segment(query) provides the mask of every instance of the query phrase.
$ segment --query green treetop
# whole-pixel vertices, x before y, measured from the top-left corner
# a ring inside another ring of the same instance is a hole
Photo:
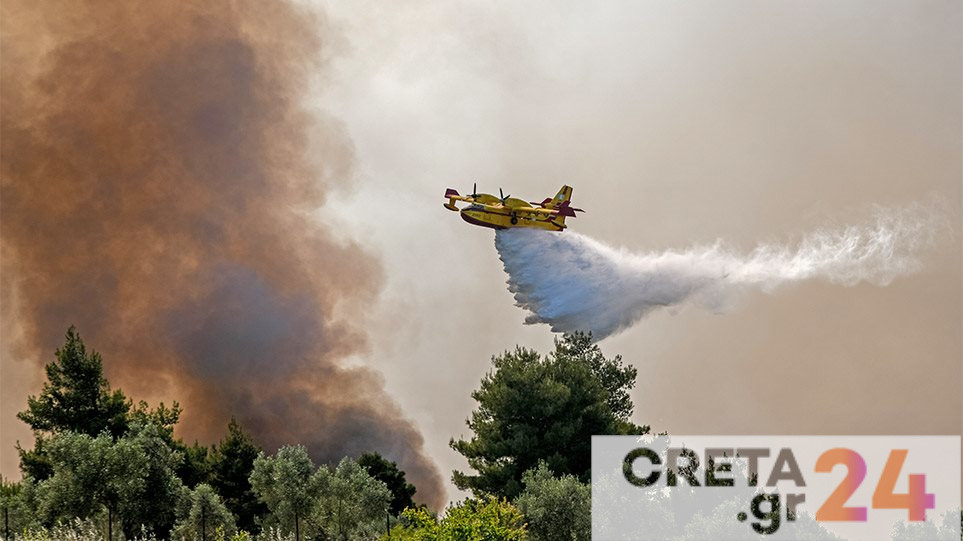
[[[371,476],[365,469],[356,462],[348,458],[343,458],[332,472],[324,465],[319,470],[323,480],[322,496],[319,501],[318,514],[321,526],[328,538],[341,540],[356,539],[374,539],[385,527],[391,494],[385,484]]]
[[[591,435],[645,434],[650,430],[648,426],[637,426],[630,421],[633,408],[628,392],[634,385],[637,369],[623,364],[619,356],[607,360],[588,334],[574,333],[555,341],[555,351],[543,358],[535,351],[519,347],[492,359],[493,369],[483,378],[480,388],[471,394],[479,404],[466,423],[475,435],[470,439],[450,440],[451,447],[466,457],[477,475],[454,472],[453,481],[460,489],[470,489],[477,495],[489,494],[512,499],[522,491],[522,474],[544,460],[548,469],[558,475],[572,474],[584,483],[590,479]]]
[[[67,331],[65,344],[56,351],[56,360],[45,366],[47,380],[39,397],[29,396],[27,409],[17,415],[35,431],[51,433],[70,431],[96,436],[106,429],[114,438],[126,432],[130,404],[120,390],[112,391],[103,373],[101,356],[95,351],[88,352],[75,327],[71,326]]]
[[[179,519],[173,531],[176,538],[204,541],[218,538],[223,539],[225,535],[232,535],[235,531],[235,523],[232,515],[213,488],[205,483],[201,483],[193,490],[183,487],[178,509]]]
[[[211,486],[222,496],[225,505],[235,514],[238,528],[251,532],[257,532],[256,518],[267,510],[264,504],[259,501],[251,485],[250,477],[260,450],[252,438],[244,431],[233,417],[228,426],[228,435],[217,445],[212,448],[210,462]]]
[[[142,501],[149,471],[149,459],[143,448],[131,439],[126,438],[115,441],[106,431],[95,438],[85,434],[70,432],[62,432],[51,439],[48,451],[54,472],[51,477],[40,484],[41,513],[49,524],[64,519],[91,517],[103,510],[107,511],[108,524],[107,539],[112,540],[116,518],[123,518],[131,512],[130,504]]]
[[[399,515],[405,508],[415,506],[412,497],[416,491],[415,486],[407,482],[404,472],[398,468],[395,462],[389,461],[377,453],[364,453],[357,460],[358,464],[367,470],[368,474],[385,484],[391,492],[390,513],[395,516]]]
[[[523,476],[524,490],[514,502],[525,516],[531,541],[589,541],[591,537],[591,488],[589,484],[581,482],[571,474],[555,478],[543,462],[537,468],[526,472]]]
[[[513,504],[505,500],[490,497],[480,500],[468,499],[448,507],[444,516],[440,521],[423,507],[406,509],[402,514],[402,523],[394,527],[389,534],[381,537],[382,541],[394,540],[409,541],[523,541],[529,539],[523,515]]]
[[[284,532],[294,532],[296,541],[300,541],[303,522],[312,517],[324,487],[324,474],[316,470],[314,464],[303,445],[281,447],[275,455],[270,457],[260,453],[254,462],[254,467],[250,477],[251,485],[261,501],[265,503],[269,511],[268,522],[278,525]]]

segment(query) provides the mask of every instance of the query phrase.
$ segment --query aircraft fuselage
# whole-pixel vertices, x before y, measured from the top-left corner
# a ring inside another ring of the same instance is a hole
[[[555,222],[551,216],[545,218],[529,216],[518,213],[513,213],[511,207],[500,207],[489,205],[473,204],[460,210],[460,214],[463,220],[470,224],[495,229],[506,229],[516,227],[525,227],[542,229],[552,231],[562,231],[567,226]]]

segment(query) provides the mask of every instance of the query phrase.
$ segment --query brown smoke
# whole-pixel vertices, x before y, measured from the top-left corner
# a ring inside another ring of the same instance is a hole
[[[365,351],[365,334],[353,320],[377,294],[381,270],[369,254],[328,234],[308,215],[323,204],[325,192],[351,176],[352,146],[334,121],[307,111],[302,104],[307,89],[322,69],[332,33],[321,14],[284,2],[42,2],[22,0],[3,4],[2,125],[2,264],[5,302],[15,289],[20,311],[3,324],[9,338],[12,326],[22,326],[24,339],[16,351],[40,362],[48,360],[67,326],[75,323],[89,344],[104,354],[109,377],[135,397],[178,399],[185,407],[182,436],[215,441],[232,414],[267,448],[302,441],[321,462],[374,449],[401,463],[426,503],[438,507],[445,501],[439,475],[423,451],[422,437],[386,394],[379,374],[341,364],[346,355]]]

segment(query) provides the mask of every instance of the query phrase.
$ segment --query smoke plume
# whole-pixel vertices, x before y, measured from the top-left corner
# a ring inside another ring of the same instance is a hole
[[[379,373],[343,365],[345,356],[365,352],[366,338],[357,319],[376,297],[382,279],[378,263],[360,247],[337,239],[308,216],[323,205],[326,192],[351,178],[352,146],[337,122],[303,107],[305,92],[323,76],[334,35],[322,14],[289,2],[65,2],[13,0],[3,4],[2,123],[2,288],[7,308],[15,297],[18,309],[2,324],[9,339],[15,326],[22,341],[6,348],[20,357],[46,363],[69,324],[76,324],[89,344],[104,354],[109,378],[135,398],[177,399],[186,407],[180,434],[210,442],[222,436],[231,414],[267,448],[303,442],[317,460],[328,461],[374,449],[399,462],[419,489],[416,498],[438,508],[445,500],[440,477],[423,450],[422,437],[386,393]]]
[[[943,221],[936,202],[894,209],[876,208],[872,222],[863,225],[817,230],[803,237],[795,247],[781,244],[760,244],[746,256],[727,248],[722,242],[681,251],[635,254],[614,248],[574,232],[555,233],[524,229],[496,230],[495,243],[517,305],[529,311],[525,324],[547,323],[554,332],[591,331],[598,340],[622,331],[659,307],[670,307],[693,303],[718,313],[728,308],[742,289],[756,288],[769,293],[785,285],[815,278],[847,286],[866,281],[882,286],[921,267],[919,252],[933,243]]]

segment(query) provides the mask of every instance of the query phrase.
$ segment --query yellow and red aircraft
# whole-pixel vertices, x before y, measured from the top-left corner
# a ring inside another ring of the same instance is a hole
[[[542,229],[552,231],[561,231],[566,228],[565,217],[576,217],[576,213],[585,211],[570,206],[573,189],[568,186],[563,186],[554,198],[546,198],[540,203],[530,202],[504,195],[499,188],[499,198],[489,194],[478,194],[476,184],[471,195],[462,196],[454,189],[448,188],[444,196],[449,200],[444,206],[450,210],[460,212],[462,218],[470,224],[497,229],[504,229],[516,227],[524,227]],[[469,205],[460,209],[455,204],[456,200],[469,203]]]

